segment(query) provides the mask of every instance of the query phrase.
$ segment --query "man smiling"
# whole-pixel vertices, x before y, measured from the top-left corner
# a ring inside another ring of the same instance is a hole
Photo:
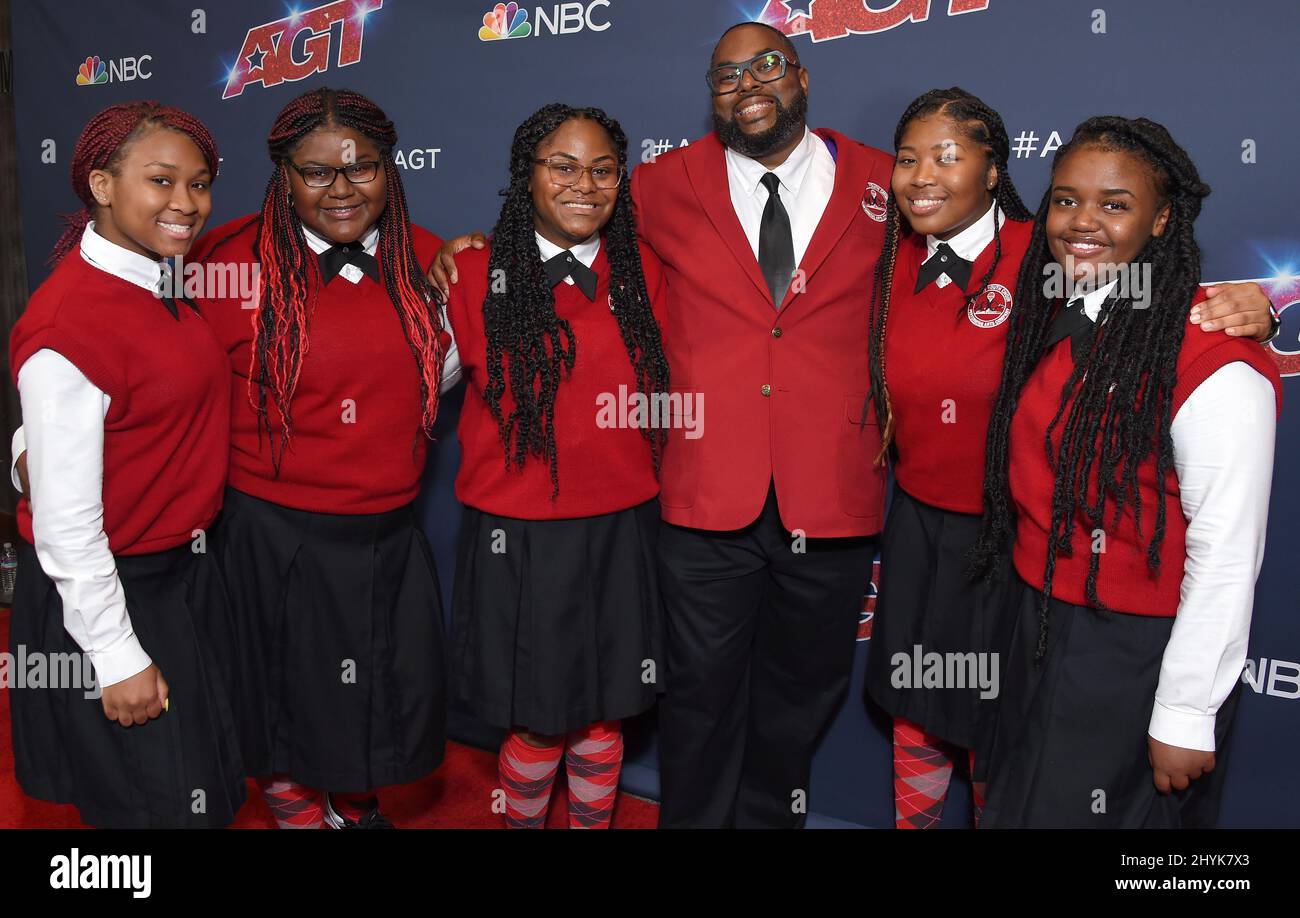
[[[711,420],[706,435],[693,440],[672,429],[664,457],[660,565],[668,619],[668,690],[660,710],[663,826],[800,826],[805,818],[811,760],[817,741],[844,697],[852,667],[858,615],[883,514],[883,475],[871,467],[881,439],[874,418],[862,418],[868,394],[867,318],[872,272],[883,242],[883,212],[872,206],[889,186],[892,157],[828,130],[809,131],[805,123],[809,77],[787,37],[762,24],[746,23],[727,30],[715,49],[707,72],[715,133],[635,170],[632,183],[643,237],[665,263],[669,291],[667,343],[674,390],[707,395]]]

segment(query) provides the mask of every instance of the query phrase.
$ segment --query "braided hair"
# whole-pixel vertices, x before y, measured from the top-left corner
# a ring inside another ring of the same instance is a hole
[[[131,144],[156,128],[172,130],[188,136],[199,149],[214,180],[218,172],[219,158],[215,141],[206,126],[191,114],[155,101],[135,101],[112,105],[92,117],[79,136],[72,158],[71,181],[74,192],[83,205],[81,210],[64,216],[65,227],[46,262],[51,268],[77,246],[86,227],[94,218],[98,205],[90,189],[89,178],[91,172],[99,170],[107,171],[115,175]]]
[[[555,425],[555,398],[562,377],[573,369],[577,344],[570,324],[556,314],[554,291],[548,282],[535,238],[533,199],[530,184],[538,145],[570,118],[597,122],[611,138],[622,173],[613,214],[601,233],[610,267],[611,307],[636,377],[637,390],[648,398],[668,391],[668,365],[647,288],[639,252],[627,165],[627,138],[618,122],[597,108],[576,108],[553,102],[533,113],[515,131],[510,154],[509,185],[501,193],[505,199],[493,231],[489,262],[489,277],[506,279],[504,284],[492,284],[482,307],[488,356],[484,398],[497,423],[507,468],[523,467],[530,453],[548,464],[555,497],[559,490]],[[649,442],[657,475],[667,431],[643,426],[642,433]],[[513,405],[508,415],[503,411],[502,400],[508,389]]]
[[[1106,499],[1114,500],[1113,527],[1131,503],[1138,539],[1143,538],[1142,507],[1137,478],[1140,465],[1154,452],[1156,480],[1162,482],[1173,466],[1171,427],[1176,362],[1184,337],[1188,310],[1200,277],[1200,255],[1192,227],[1210,187],[1203,183],[1193,162],[1163,126],[1144,118],[1101,116],[1085,120],[1054,156],[1053,173],[1067,154],[1084,148],[1133,154],[1150,167],[1159,196],[1171,208],[1163,235],[1151,237],[1133,262],[1152,264],[1152,308],[1136,308],[1130,297],[1113,298],[1104,306],[1089,353],[1077,361],[1062,391],[1061,402],[1044,436],[1044,448],[1056,472],[1040,614],[1038,659],[1045,655],[1053,574],[1057,556],[1072,557],[1076,521],[1085,521],[1090,530],[1105,529]],[[999,392],[992,415],[987,442],[983,528],[970,557],[972,574],[992,576],[1014,533],[1015,517],[1009,490],[1009,432],[1020,394],[1041,358],[1056,309],[1042,282],[1053,261],[1046,237],[1046,219],[1052,197],[1050,184],[1039,208],[1029,248],[1018,281],[1020,303],[1012,317]],[[1147,549],[1148,568],[1158,572],[1166,519],[1165,501],[1158,500]],[[1106,610],[1096,591],[1101,553],[1092,551],[1085,585],[1087,605]],[[1060,449],[1052,447],[1052,432],[1060,424],[1062,435]]]
[[[319,267],[293,205],[289,168],[290,157],[309,133],[321,127],[347,127],[377,143],[386,182],[386,203],[379,219],[378,259],[384,286],[399,317],[404,337],[419,370],[423,433],[430,435],[435,421],[445,348],[440,314],[413,247],[409,211],[401,178],[391,153],[398,140],[394,124],[374,102],[356,92],[321,87],[294,98],[279,112],[267,140],[268,154],[275,165],[266,190],[253,247],[261,265],[262,293],[255,319],[255,334],[249,377],[250,399],[256,408],[260,433],[265,430],[270,440],[272,462],[278,473],[277,435],[281,457],[292,431],[291,403],[308,345],[309,322],[320,285]],[[281,420],[278,434],[272,430],[267,401],[272,402]]]
[[[930,90],[913,100],[899,120],[894,136],[894,146],[896,151],[910,123],[916,119],[936,114],[956,123],[968,139],[984,148],[989,164],[997,168],[997,183],[993,190],[994,226],[994,254],[988,269],[973,292],[966,297],[962,308],[966,309],[982,295],[998,266],[1002,253],[999,213],[1004,212],[1012,219],[1029,222],[1032,218],[1013,184],[1008,171],[1009,139],[1001,116],[976,96],[958,87]],[[886,207],[886,235],[881,255],[876,264],[871,306],[869,339],[871,382],[877,417],[883,419],[881,449],[875,464],[883,464],[893,439],[894,420],[888,388],[885,379],[885,335],[901,229],[900,216],[895,197],[891,192]]]

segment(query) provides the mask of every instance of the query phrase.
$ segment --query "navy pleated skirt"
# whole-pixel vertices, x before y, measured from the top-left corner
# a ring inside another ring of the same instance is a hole
[[[987,743],[996,698],[991,687],[981,687],[976,679],[964,679],[964,684],[918,685],[912,660],[930,654],[977,654],[975,665],[1000,678],[1012,619],[1007,613],[1005,600],[1009,579],[1005,571],[990,581],[973,582],[966,577],[966,555],[980,534],[980,516],[943,510],[917,500],[895,485],[881,545],[880,580],[868,660],[866,685],[868,697],[893,717],[913,721],[929,733],[962,747],[979,752]],[[971,668],[963,664],[962,671],[969,676]]]
[[[341,792],[361,792],[420,779],[442,762],[445,742],[445,671],[441,596],[432,553],[409,505],[383,513],[359,515],[326,514],[290,509],[228,488],[218,547],[233,599],[233,615],[240,648],[235,708],[245,763],[250,775],[284,774],[313,788]]]
[[[80,649],[63,627],[63,603],[53,581],[43,572],[33,546],[20,541],[18,574],[10,628],[10,652],[27,661],[20,688],[12,678],[10,697],[16,778],[25,793],[39,800],[76,805],[84,823],[103,828],[203,828],[229,825],[245,799],[246,789],[227,679],[233,647],[227,597],[219,568],[208,552],[194,552],[190,543],[163,552],[114,558],[133,632],[169,686],[168,710],[144,724],[125,727],[105,716],[98,686],[87,683]],[[37,680],[32,660],[45,660],[44,680]]]
[[[663,621],[656,571],[655,540],[659,523],[658,501],[650,501],[628,509],[588,518],[536,521],[497,516],[467,506],[462,519],[453,602],[453,676],[456,696],[483,721],[504,728],[518,727],[543,735],[560,735],[602,720],[622,720],[650,709],[664,688]]]
[[[1014,630],[989,761],[988,796],[981,827],[1132,828],[1213,828],[1227,771],[1229,738],[1241,689],[1239,682],[1216,716],[1216,769],[1191,783],[1186,790],[1162,794],[1155,788],[1148,758],[1148,732],[1163,656],[1175,619],[1102,611],[1053,599],[1049,601],[1047,649],[1042,661],[1036,660],[1040,629],[1040,591],[1017,578],[1009,607],[1014,618]]]

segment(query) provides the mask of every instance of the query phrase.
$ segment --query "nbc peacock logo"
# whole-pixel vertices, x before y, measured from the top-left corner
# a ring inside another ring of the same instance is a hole
[[[479,29],[478,36],[481,41],[489,41],[527,37],[532,31],[532,27],[527,21],[527,12],[514,2],[508,3],[497,3],[492,10],[483,16],[483,26]]]
[[[108,82],[108,75],[106,65],[97,54],[87,57],[83,63],[79,66],[76,81],[77,85],[89,85],[102,84]]]

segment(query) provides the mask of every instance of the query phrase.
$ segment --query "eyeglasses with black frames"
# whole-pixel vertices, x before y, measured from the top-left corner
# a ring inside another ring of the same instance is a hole
[[[332,167],[314,164],[302,167],[290,161],[287,164],[298,173],[308,187],[327,187],[333,185],[339,173],[342,173],[350,184],[364,184],[374,180],[377,174],[379,163],[375,161],[353,163],[342,167]]]
[[[787,59],[783,53],[778,51],[766,51],[746,61],[719,66],[708,71],[706,75],[706,81],[713,95],[722,95],[735,92],[739,89],[744,72],[748,71],[755,81],[762,83],[774,82],[784,77],[789,67],[799,68],[799,63]]]

